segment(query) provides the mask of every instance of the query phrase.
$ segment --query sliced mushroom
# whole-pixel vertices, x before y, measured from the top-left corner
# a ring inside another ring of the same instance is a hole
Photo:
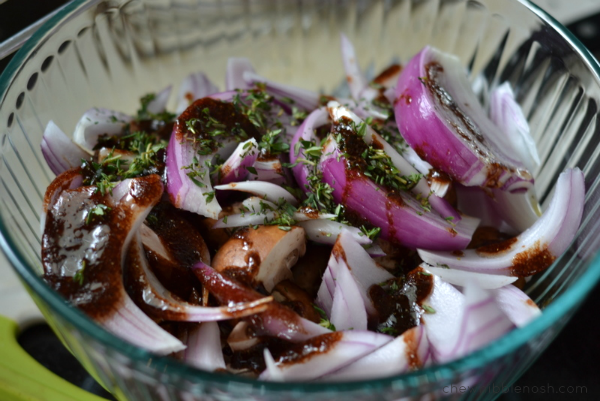
[[[277,226],[260,226],[256,228],[249,228],[238,231],[219,250],[213,260],[213,266],[215,270],[228,275],[254,287],[259,284],[263,285],[267,292],[271,292],[277,283],[283,280],[292,278],[291,268],[306,251],[305,231],[300,227],[293,227],[289,229],[282,229]]]

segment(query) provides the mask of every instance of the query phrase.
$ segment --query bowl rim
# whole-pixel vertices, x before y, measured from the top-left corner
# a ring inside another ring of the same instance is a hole
[[[570,316],[565,313],[579,305],[600,280],[600,252],[590,261],[586,271],[561,295],[545,308],[542,314],[524,327],[517,328],[490,344],[462,358],[440,365],[434,365],[412,372],[381,378],[347,382],[325,382],[321,383],[299,382],[264,382],[253,379],[204,371],[165,356],[159,357],[104,330],[98,330],[98,325],[83,313],[70,305],[41,279],[28,264],[26,257],[19,251],[4,221],[0,218],[0,247],[31,293],[39,295],[54,312],[98,343],[126,356],[139,366],[146,365],[151,360],[151,367],[157,371],[174,373],[180,379],[186,379],[193,383],[200,379],[231,386],[241,385],[247,389],[286,393],[348,392],[359,390],[371,391],[384,388],[404,388],[398,383],[406,381],[409,387],[418,385],[420,377],[427,376],[442,381],[455,378],[455,372],[464,372],[499,358],[526,344],[529,340],[545,331],[561,318]],[[32,54],[46,39],[72,18],[103,0],[73,0],[43,25],[13,57],[0,77],[0,106],[4,104],[6,95],[14,79],[23,68]],[[565,27],[546,12],[529,0],[516,0],[559,33],[581,58],[600,84],[600,65],[587,48]]]

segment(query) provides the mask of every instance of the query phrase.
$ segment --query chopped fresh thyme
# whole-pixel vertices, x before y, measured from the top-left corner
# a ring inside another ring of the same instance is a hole
[[[434,314],[436,313],[435,309],[430,306],[426,304],[423,304],[421,305],[426,314]]]
[[[329,320],[324,310],[317,306],[313,304],[313,308],[318,312],[321,317],[321,321],[320,321],[319,325],[328,329],[332,331],[336,331],[335,325]]]
[[[81,266],[79,270],[73,275],[73,281],[79,284],[80,286],[83,285],[84,280],[84,276],[83,274],[86,267],[86,261],[85,259],[81,261]]]
[[[86,225],[89,225],[96,222],[101,221],[107,217],[106,213],[112,210],[109,206],[102,204],[98,204],[88,212],[87,216],[85,221]]]

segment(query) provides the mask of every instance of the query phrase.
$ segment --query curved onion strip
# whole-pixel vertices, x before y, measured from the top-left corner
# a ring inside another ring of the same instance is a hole
[[[373,242],[358,229],[335,221],[324,219],[312,219],[314,220],[301,221],[296,225],[303,227],[308,239],[317,243],[333,245],[337,239],[342,230],[348,230],[357,242],[362,245],[367,245]]]
[[[256,181],[243,181],[239,182],[214,186],[214,188],[218,190],[232,190],[250,193],[256,196],[261,197],[272,202],[277,203],[282,199],[294,206],[298,206],[298,200],[289,192],[283,188],[270,182]]]
[[[335,201],[339,203],[343,202],[346,207],[366,219],[373,225],[381,228],[381,238],[388,240],[393,239],[398,241],[406,247],[451,250],[463,249],[467,246],[478,223],[478,219],[464,217],[455,224],[447,221],[434,212],[423,212],[421,203],[404,193],[398,193],[401,200],[392,200],[386,196],[386,192],[366,177],[361,176],[355,177],[351,175],[349,183],[346,171],[346,159],[334,147],[333,151],[325,150],[321,159],[320,166],[323,172],[323,180],[334,189],[333,194]],[[328,140],[332,143],[336,142],[331,135]]]
[[[293,381],[304,381],[316,379],[349,365],[360,358],[375,351],[392,340],[392,336],[366,331],[351,330],[326,334],[310,340],[311,347],[306,348],[320,350],[320,343],[327,344],[327,352],[317,352],[306,355],[302,355],[298,361],[292,360],[281,363],[276,363],[266,355],[267,368],[258,378],[262,380]]]
[[[434,266],[445,265],[455,269],[493,274],[521,276],[525,277],[542,271],[549,267],[555,259],[565,251],[575,236],[581,220],[585,193],[585,187],[583,173],[578,168],[566,170],[559,176],[553,197],[548,208],[537,222],[523,233],[513,239],[485,248],[464,250],[462,255],[458,257],[449,252],[435,252],[418,249],[419,256],[426,262]]]
[[[512,149],[519,157],[519,159],[529,171],[534,171],[535,168],[540,165],[540,159],[537,151],[536,144],[530,133],[529,125],[520,106],[516,101],[510,83],[506,82],[491,91],[490,96],[490,118],[501,130],[506,136],[508,140],[512,145]]]
[[[219,369],[225,369],[226,367],[221,345],[220,332],[217,322],[205,322],[188,329],[187,334],[187,347],[183,354],[183,361],[195,367],[209,371],[215,371]]]
[[[367,312],[365,308],[365,304],[362,299],[360,290],[346,263],[340,259],[337,274],[337,280],[332,302],[330,321],[336,328],[336,330],[367,330]]]
[[[346,78],[352,97],[357,100],[361,98],[361,94],[365,87],[367,87],[367,83],[360,69],[354,48],[354,47],[348,38],[343,33],[340,35],[341,43],[341,50],[345,73]]]
[[[268,160],[262,160],[258,159],[254,162],[253,166],[257,174],[256,175],[252,174],[250,175],[251,179],[255,179],[262,181],[270,182],[276,185],[283,185],[288,181],[287,177],[289,173],[283,166],[281,160],[278,158]]]
[[[180,85],[177,97],[177,101],[176,114],[182,114],[195,100],[217,93],[218,89],[208,78],[204,73],[198,72],[197,73],[193,73],[184,78]]]
[[[400,131],[408,143],[421,155],[436,168],[447,173],[459,182],[468,186],[476,185],[494,187],[510,191],[521,191],[531,187],[533,183],[532,175],[523,167],[519,161],[510,157],[510,144],[497,126],[489,119],[472,90],[460,61],[456,57],[448,55],[430,47],[426,47],[414,56],[401,72],[396,89],[396,97],[394,105],[396,119]]]
[[[346,381],[376,379],[390,376],[417,369],[424,367],[430,357],[429,343],[423,325],[418,325],[408,330],[402,334],[373,352],[366,355],[349,365],[337,371],[323,377],[318,381]]]
[[[259,212],[247,212],[239,214],[229,215],[218,220],[213,226],[213,228],[227,228],[240,227],[252,225],[268,224],[270,222],[280,217],[279,213],[275,211],[268,211],[261,213],[259,208]],[[336,217],[334,214],[324,214],[320,213],[316,216],[300,212],[296,212],[291,216],[295,221],[300,222],[315,220],[331,219]]]
[[[356,240],[349,230],[344,229],[337,238],[327,267],[323,275],[322,282],[317,295],[317,301],[322,307],[328,316],[332,316],[332,308],[337,287],[339,283],[339,273],[340,269],[350,269],[352,277],[354,277],[359,287],[359,294],[363,301],[365,308],[369,316],[375,316],[377,312],[370,299],[368,291],[371,286],[388,280],[394,277],[391,273],[376,264],[375,262]]]
[[[365,134],[363,138],[366,144],[378,147],[383,150],[393,164],[403,176],[419,176],[419,172],[392,146],[386,141],[373,129],[367,124]],[[364,124],[364,121],[360,119],[357,115],[344,106],[335,101],[330,101],[327,105],[327,109],[333,121],[338,122],[344,117],[350,119],[356,124]],[[444,217],[452,217],[454,222],[458,222],[462,217],[452,207],[449,203],[442,198],[437,198],[431,205],[439,213]],[[421,175],[417,183],[411,190],[414,194],[426,199],[430,197],[431,189],[425,178]]]
[[[265,312],[254,316],[249,319],[256,321],[255,328],[257,336],[268,335],[294,342],[301,342],[318,335],[330,332],[328,329],[301,317],[291,310],[274,301]],[[192,271],[209,292],[220,302],[226,304],[230,302],[250,302],[263,298],[263,295],[236,282],[223,276],[211,267],[200,261],[192,267]]]
[[[326,108],[322,107],[311,112],[297,130],[290,143],[290,148],[289,159],[292,164],[299,162],[292,169],[293,174],[299,187],[305,192],[308,192],[310,188],[307,177],[311,174],[309,166],[301,161],[305,159],[304,149],[299,142],[301,139],[305,141],[313,141],[318,145],[319,141],[315,134],[316,129],[330,122],[329,118],[329,114]]]
[[[294,104],[305,110],[315,110],[319,105],[320,95],[316,92],[311,91],[289,85],[278,83],[249,71],[245,71],[243,74],[243,78],[246,83],[253,85],[257,83],[261,83],[265,84],[266,92],[279,99],[288,99],[292,100]]]
[[[230,57],[227,62],[226,72],[225,87],[226,91],[233,91],[237,89],[239,90],[250,89],[252,86],[247,83],[244,79],[244,72],[255,73],[255,71],[249,59],[237,57]]]
[[[111,292],[102,292],[96,297],[78,298],[78,306],[85,310],[93,302],[93,308],[99,307],[95,304],[108,306],[109,310],[103,310],[103,317],[98,322],[109,331],[129,342],[153,352],[167,354],[185,348],[180,341],[164,330],[138,308],[130,298],[124,288],[121,278],[129,244],[152,208],[160,199],[163,192],[163,186],[158,175],[150,175],[142,178],[137,178],[129,180],[129,192],[118,201],[107,195],[102,202],[111,208],[105,216],[105,221],[92,230],[81,230],[86,225],[88,213],[80,213],[81,204],[95,205],[98,201],[94,187],[84,187],[71,191],[64,191],[54,204],[49,206],[48,212],[53,214],[55,224],[61,222],[70,229],[82,232],[82,237],[78,240],[102,246],[104,251],[94,258],[88,258],[85,254],[89,248],[81,246],[60,263],[53,263],[51,258],[43,258],[46,274],[56,274],[56,270],[72,270],[68,264],[79,263],[85,257],[88,262],[85,266],[85,273],[100,271],[105,280],[110,280]],[[43,253],[52,252],[55,247],[63,249],[65,245],[55,235],[54,230],[48,228],[44,231],[43,246]],[[89,291],[95,283],[83,281],[80,291]],[[108,297],[109,302],[104,302],[100,297]]]
[[[484,289],[495,289],[509,285],[516,281],[517,277],[506,276],[480,273],[469,272],[460,270],[436,267],[423,263],[420,266],[429,272],[436,275],[446,282],[455,285],[464,286],[468,283],[473,283]]]
[[[251,167],[255,162],[258,156],[258,144],[253,137],[248,140],[240,143],[234,151],[219,169],[220,184],[225,184],[245,180],[249,174],[248,167]]]
[[[42,211],[40,219],[40,232],[43,233],[45,228],[46,215],[48,211],[48,207],[55,204],[58,198],[64,190],[77,188],[81,186],[83,182],[83,178],[80,168],[72,168],[58,175],[50,184],[47,188],[44,197],[42,205]]]
[[[494,209],[501,218],[518,232],[523,232],[534,224],[539,218],[541,214],[540,208],[533,189],[523,193],[512,193],[494,189],[493,192],[494,199],[492,199],[491,204]]]
[[[509,285],[493,291],[497,302],[500,308],[517,327],[522,327],[541,314],[539,307],[522,291],[513,285]]]
[[[92,150],[97,143],[100,136],[105,134],[109,136],[116,135],[123,135],[125,126],[132,121],[132,117],[122,113],[102,108],[92,108],[85,112],[77,124],[73,134],[73,141],[90,154],[93,154]]]
[[[201,156],[197,154],[193,142],[184,140],[181,143],[177,138],[175,127],[167,149],[166,167],[167,183],[167,190],[172,203],[179,208],[205,216],[210,218],[217,219],[221,208],[214,196],[210,200],[208,195],[212,192],[212,186],[209,173],[195,177],[196,183],[187,175],[192,171],[184,167],[191,165],[196,159],[199,167],[205,169],[205,162],[210,161],[214,155],[207,155]],[[206,202],[208,198],[211,202]]]
[[[494,227],[506,232],[502,226],[503,220],[494,207],[492,196],[487,190],[479,187],[466,186],[457,183],[454,187],[456,191],[457,201],[457,208],[466,214],[480,219],[480,227]],[[513,234],[518,234],[518,231]]]
[[[146,105],[148,113],[157,114],[161,113],[165,111],[168,100],[172,90],[172,85],[170,85],[164,89],[156,94],[153,100],[152,100]]]
[[[138,301],[138,305],[149,315],[166,320],[175,321],[201,322],[226,320],[243,317],[262,312],[266,310],[269,303],[273,301],[273,297],[264,297],[250,302],[236,303],[229,302],[227,306],[215,307],[204,307],[190,304],[179,299],[166,289],[152,271],[148,264],[141,241],[141,237],[138,232],[137,237],[129,250],[127,267],[128,273],[128,282],[133,283],[128,287],[133,298]]]
[[[57,175],[69,169],[80,166],[82,159],[88,159],[90,155],[69,139],[66,134],[51,120],[48,123],[44,131],[41,143],[41,150],[44,158],[52,172]]]

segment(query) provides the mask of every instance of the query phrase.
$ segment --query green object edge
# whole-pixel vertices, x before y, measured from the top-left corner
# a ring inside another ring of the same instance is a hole
[[[0,316],[0,399],[7,401],[105,401],[105,399],[90,393],[65,380],[47,369],[38,362],[24,350],[17,341],[17,336],[19,329],[17,323],[3,316]]]

